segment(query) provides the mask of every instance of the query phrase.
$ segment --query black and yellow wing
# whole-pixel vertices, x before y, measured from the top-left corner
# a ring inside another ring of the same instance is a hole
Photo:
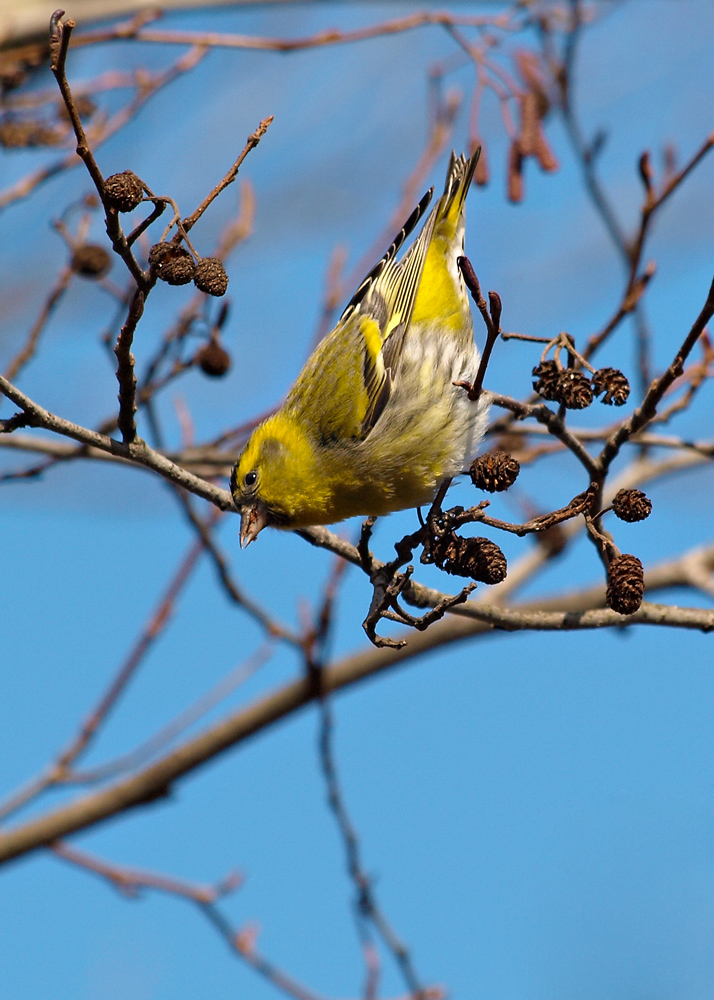
[[[427,209],[433,192],[430,188],[408,219],[385,254],[365,278],[348,304],[334,330],[319,344],[298,378],[286,401],[286,408],[299,412],[303,421],[312,425],[316,436],[324,443],[364,439],[375,425],[389,398],[392,377],[410,321],[432,232],[435,217],[432,213],[418,238],[405,256],[397,262],[396,255]]]

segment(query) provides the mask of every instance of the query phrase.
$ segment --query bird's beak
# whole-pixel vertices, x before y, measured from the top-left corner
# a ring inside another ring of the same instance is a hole
[[[241,514],[241,519],[240,540],[241,548],[247,547],[251,542],[255,540],[260,532],[268,524],[268,516],[267,509],[261,501],[256,501],[252,506],[243,508]]]

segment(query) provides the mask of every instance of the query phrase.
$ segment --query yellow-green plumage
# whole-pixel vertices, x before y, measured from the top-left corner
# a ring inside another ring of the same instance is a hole
[[[473,456],[485,426],[487,403],[472,403],[454,381],[473,380],[478,366],[469,301],[456,259],[463,253],[464,203],[478,154],[467,160],[452,154],[445,189],[415,242],[399,262],[395,255],[427,207],[431,191],[421,202],[384,257],[362,283],[334,330],[316,347],[280,409],[255,429],[235,466],[231,485],[236,504],[243,512],[242,540],[251,541],[266,523],[288,528],[331,523],[356,515],[377,515],[430,502],[442,480],[460,473]]]

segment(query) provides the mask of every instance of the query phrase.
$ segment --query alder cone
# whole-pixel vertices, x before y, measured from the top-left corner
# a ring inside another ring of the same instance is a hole
[[[199,365],[203,373],[211,377],[220,377],[224,375],[229,371],[231,364],[231,358],[229,354],[219,343],[212,341],[207,344],[198,354],[197,359]]]
[[[621,406],[625,404],[630,394],[630,385],[625,375],[617,369],[606,367],[595,372],[592,379],[593,392],[597,396],[604,394],[601,402],[607,405]]]
[[[131,171],[125,171],[109,176],[105,181],[105,188],[104,193],[106,201],[111,207],[122,213],[133,211],[142,201],[144,194],[142,183],[138,176]]]
[[[520,473],[520,465],[518,461],[505,451],[493,451],[485,454],[476,459],[470,467],[469,472],[473,485],[480,489],[493,493],[505,491],[513,485]]]
[[[101,245],[88,243],[77,246],[74,250],[71,261],[72,271],[85,277],[97,279],[103,276],[110,270],[112,261],[110,253]]]
[[[593,398],[593,391],[590,381],[582,372],[571,369],[567,369],[560,372],[555,384],[555,390],[556,400],[569,409],[583,409],[591,405]]]
[[[29,147],[52,146],[59,144],[62,140],[61,132],[49,125],[40,121],[31,119],[20,120],[6,119],[0,123],[0,145],[8,149]]]
[[[183,247],[172,242],[164,242],[153,245],[149,253],[149,265],[158,278],[172,285],[182,285],[191,282],[197,269],[195,263],[189,252]]]
[[[644,492],[634,489],[622,489],[615,496],[612,503],[613,511],[618,518],[627,522],[636,522],[646,519],[652,511],[652,503]]]
[[[81,119],[90,119],[97,110],[97,106],[90,96],[80,94],[74,96],[74,106]],[[64,101],[60,100],[57,107],[57,116],[60,120],[71,122],[70,116]]]
[[[466,538],[461,537],[452,532],[433,548],[434,560],[439,567],[451,575],[458,575],[491,585],[501,582],[507,576],[507,560],[497,544],[484,537]]]
[[[467,538],[468,543],[466,556],[469,573],[473,579],[491,585],[502,582],[507,577],[507,559],[498,545],[485,537]]]
[[[608,580],[606,594],[606,602],[608,607],[623,615],[631,615],[638,610],[643,600],[645,584],[642,563],[636,556],[629,554],[622,554],[615,557],[610,564],[608,571]]]
[[[532,375],[537,379],[533,384],[534,390],[544,399],[550,401],[560,401],[558,389],[558,382],[561,371],[554,360],[546,360],[532,369]]]
[[[228,285],[228,277],[223,264],[218,258],[208,257],[200,260],[197,265],[193,280],[196,287],[202,292],[216,296],[223,296],[226,292]]]

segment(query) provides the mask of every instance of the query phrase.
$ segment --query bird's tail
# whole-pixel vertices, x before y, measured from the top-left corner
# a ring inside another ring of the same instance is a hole
[[[447,174],[444,192],[435,208],[435,225],[445,222],[456,228],[460,220],[465,199],[472,181],[481,150],[479,146],[468,160],[464,155],[458,156],[452,151]]]

